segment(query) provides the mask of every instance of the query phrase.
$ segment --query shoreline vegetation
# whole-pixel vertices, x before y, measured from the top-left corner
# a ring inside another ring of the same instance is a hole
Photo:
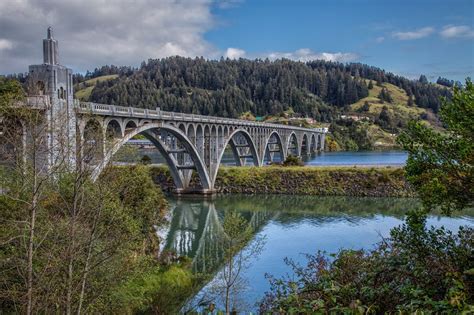
[[[215,186],[218,193],[242,194],[279,194],[302,195],[339,196],[370,197],[416,197],[415,192],[405,179],[405,173],[402,168],[388,167],[358,167],[336,166],[325,167],[295,166],[286,167],[280,166],[258,167],[243,167],[221,166],[218,173]],[[174,188],[173,180],[166,166],[149,166],[154,182],[166,192],[172,192]]]

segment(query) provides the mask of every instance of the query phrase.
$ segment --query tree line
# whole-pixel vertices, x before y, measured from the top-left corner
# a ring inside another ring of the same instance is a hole
[[[238,117],[243,113],[249,111],[258,116],[276,115],[292,107],[296,112],[323,122],[332,121],[341,109],[367,96],[370,82],[366,80],[372,80],[379,85],[385,82],[393,84],[403,89],[417,106],[430,109],[436,113],[440,106],[440,97],[450,97],[451,90],[419,80],[412,80],[386,72],[382,69],[358,63],[347,64],[317,60],[305,63],[283,59],[274,61],[266,60],[229,59],[211,60],[200,58],[169,57],[162,59],[150,59],[137,69],[108,66],[96,69],[93,73],[89,73],[90,77],[108,74],[120,74],[117,79],[99,82],[92,92],[91,101],[103,103],[150,108],[160,107],[164,110],[211,115]]]

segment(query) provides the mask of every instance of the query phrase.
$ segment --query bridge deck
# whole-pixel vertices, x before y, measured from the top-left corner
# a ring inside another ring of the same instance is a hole
[[[244,126],[249,126],[284,129],[326,133],[328,128],[305,128],[280,124],[276,124],[259,122],[255,122],[244,120],[211,116],[206,116],[202,115],[163,111],[159,107],[154,110],[148,109],[110,105],[87,102],[81,102],[75,99],[75,108],[78,113],[106,116],[115,116],[137,118],[141,118],[161,120],[169,120],[189,122],[195,122],[221,124]]]

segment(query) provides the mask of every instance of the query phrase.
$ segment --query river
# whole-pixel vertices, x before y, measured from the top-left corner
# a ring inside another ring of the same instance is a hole
[[[306,165],[313,166],[332,166],[330,165],[349,166],[355,165],[364,166],[402,166],[406,163],[407,153],[400,150],[383,150],[379,151],[350,151],[324,152],[304,157],[303,159]],[[135,147],[134,154],[129,153],[118,159],[115,161],[126,162],[138,162],[145,155],[150,156],[152,164],[160,164],[164,163],[164,159],[160,154],[156,148],[141,148]],[[226,150],[222,162],[226,165],[236,165],[231,150]],[[276,154],[274,160],[279,161],[279,154]]]
[[[331,254],[342,248],[361,249],[370,249],[384,237],[388,236],[390,229],[401,224],[406,211],[420,207],[419,202],[415,199],[373,198],[262,195],[254,196],[226,195],[217,197],[211,200],[197,199],[180,199],[170,198],[170,225],[159,233],[166,239],[164,248],[191,257],[194,271],[214,274],[216,278],[202,288],[193,300],[191,306],[203,299],[213,295],[213,289],[217,280],[222,261],[222,254],[216,241],[222,233],[222,224],[225,213],[230,210],[239,211],[255,229],[254,239],[265,239],[263,249],[259,255],[251,258],[249,267],[241,273],[246,285],[240,296],[239,304],[244,306],[243,311],[248,312],[257,309],[257,304],[269,288],[269,283],[265,277],[267,273],[277,277],[281,277],[292,270],[284,263],[285,256],[301,263],[305,262],[305,253],[313,254],[321,250]],[[428,225],[443,226],[455,232],[461,225],[474,225],[474,210],[455,217],[446,217],[432,214],[428,219]]]

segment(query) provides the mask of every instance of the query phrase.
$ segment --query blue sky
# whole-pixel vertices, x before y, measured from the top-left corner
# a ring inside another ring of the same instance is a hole
[[[433,81],[439,76],[462,81],[468,76],[474,77],[474,0],[398,0],[331,0],[132,0],[1,0],[0,5],[0,73],[25,72],[29,64],[42,63],[42,42],[48,26],[53,26],[55,38],[59,40],[60,61],[77,72],[84,72],[106,64],[138,66],[143,60],[178,55],[192,57],[201,56],[216,60],[222,56],[232,58],[287,58],[304,61],[317,58],[345,62],[360,62],[379,67],[410,78],[416,78],[425,73]]]
[[[350,53],[349,61],[361,62],[376,66],[413,78],[423,73],[434,79],[439,75],[454,79],[461,80],[474,74],[474,29],[473,25],[474,1],[447,0],[443,1],[379,1],[316,1],[302,0],[296,1],[270,0],[248,1],[237,3],[233,8],[222,9],[216,8],[215,13],[219,18],[220,26],[206,33],[205,38],[220,48],[233,47],[244,50],[247,57],[258,57],[276,51],[290,53],[306,47],[315,53],[325,52],[334,53]]]

